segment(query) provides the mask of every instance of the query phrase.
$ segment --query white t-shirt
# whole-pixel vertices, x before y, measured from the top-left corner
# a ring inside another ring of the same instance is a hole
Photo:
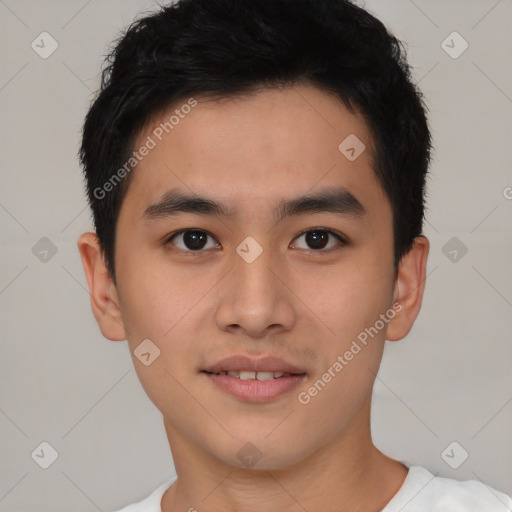
[[[409,471],[403,484],[396,494],[381,512],[512,512],[512,498],[509,496],[475,480],[458,481],[450,478],[437,477],[425,468],[420,466],[409,466]],[[161,500],[165,492],[171,484],[175,482],[175,477],[160,486],[149,496],[141,501],[123,508],[116,512],[161,512]]]

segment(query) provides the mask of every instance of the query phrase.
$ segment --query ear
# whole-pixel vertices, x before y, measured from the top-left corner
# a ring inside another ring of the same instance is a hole
[[[401,309],[396,308],[398,312],[393,319],[389,321],[386,338],[391,341],[396,341],[405,337],[410,331],[420,311],[425,286],[427,258],[429,251],[429,242],[427,238],[423,236],[419,236],[415,240],[412,247],[407,254],[405,254],[399,264],[396,280],[394,294],[394,303],[401,304]]]
[[[96,233],[92,232],[81,234],[77,243],[88,284],[90,296],[91,307],[102,334],[108,339],[115,341],[121,341],[127,339],[119,305],[119,299],[116,287],[110,274],[107,269],[105,264],[102,250]]]

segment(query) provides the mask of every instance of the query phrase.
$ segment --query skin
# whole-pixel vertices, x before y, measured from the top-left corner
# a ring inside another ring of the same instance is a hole
[[[116,242],[116,287],[108,274],[95,233],[84,233],[77,242],[91,294],[92,311],[105,338],[128,341],[139,380],[153,403],[161,411],[179,480],[163,494],[162,511],[210,510],[279,512],[308,510],[381,511],[405,480],[407,468],[379,451],[372,442],[370,427],[371,390],[380,364],[385,340],[399,340],[408,334],[421,308],[429,243],[419,236],[395,273],[393,262],[392,208],[371,167],[371,135],[361,115],[350,111],[335,97],[307,84],[286,88],[261,90],[248,96],[218,100],[198,98],[199,104],[138,164],[119,215]],[[200,370],[233,353],[258,357],[277,355],[301,367],[308,374],[298,388],[264,404],[247,403],[215,388]],[[340,185],[350,191],[365,208],[364,216],[340,215],[328,211],[288,217],[276,223],[272,213],[277,202]],[[170,189],[198,193],[229,204],[237,213],[230,219],[189,213],[151,221],[142,219],[145,209]],[[297,400],[298,392],[307,390],[349,347],[359,334],[398,302],[402,310],[305,406]],[[189,254],[181,236],[165,244],[171,233],[184,228],[206,230],[212,237],[199,257]],[[349,240],[345,245],[330,237],[326,249],[312,249],[302,232],[319,227],[341,233]],[[161,354],[149,367],[142,364],[132,353],[146,337],[159,347]],[[250,265],[236,253],[237,246],[250,235],[262,246],[263,253]],[[352,163],[337,148],[350,133],[365,143],[366,150]],[[245,467],[236,454],[249,441],[263,455],[253,468]],[[175,105],[142,130],[137,148],[156,126],[173,112]]]

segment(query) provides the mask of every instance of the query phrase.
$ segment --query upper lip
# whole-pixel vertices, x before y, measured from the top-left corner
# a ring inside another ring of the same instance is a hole
[[[302,374],[306,373],[304,370],[280,358],[269,356],[257,359],[242,355],[235,355],[220,360],[214,364],[204,369],[203,371],[214,373],[218,373],[226,371],[242,371],[265,372],[278,372],[296,374]]]

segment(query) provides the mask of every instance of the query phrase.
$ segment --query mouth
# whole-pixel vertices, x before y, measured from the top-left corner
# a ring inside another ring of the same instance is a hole
[[[256,372],[252,371],[225,371],[216,373],[205,371],[203,372],[211,375],[226,376],[224,375],[242,380],[246,380],[269,381],[275,379],[287,378],[288,377],[300,375],[300,376],[307,375],[304,373],[299,374],[279,372],[261,371]]]
[[[218,375],[223,374],[230,374],[231,371],[233,377],[241,377],[243,379],[256,379],[256,374],[261,374],[263,380],[268,380],[271,373],[279,378],[286,374],[297,375],[306,373],[305,370],[279,357],[268,356],[258,359],[243,355],[233,355],[218,361],[212,365],[202,369],[204,372]]]
[[[289,393],[303,382],[307,377],[307,373],[298,367],[279,358],[269,357],[261,359],[254,359],[240,355],[224,359],[206,369],[200,371],[213,385],[213,389],[245,402],[259,403],[274,400],[283,395]]]

